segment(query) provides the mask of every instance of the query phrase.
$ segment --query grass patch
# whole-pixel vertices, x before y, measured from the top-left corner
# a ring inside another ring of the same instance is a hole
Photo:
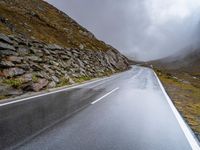
[[[32,76],[32,81],[35,83],[39,82],[38,81],[38,77],[35,75]]]
[[[81,83],[88,80],[91,80],[93,78],[86,76],[80,76],[82,77],[73,78],[73,81],[77,83]]]
[[[15,88],[19,88],[22,84],[23,82],[19,79],[14,79],[10,78],[12,79],[7,79],[3,80],[3,83],[7,84]]]
[[[107,70],[103,72],[103,76],[109,76],[113,75],[114,71],[113,73],[111,70]],[[117,72],[116,70],[115,73]]]
[[[167,75],[167,73],[156,70],[157,73],[167,92],[171,98],[176,107],[182,115],[193,130],[195,132],[196,132],[200,133],[200,88],[197,87],[192,84],[192,80],[182,78],[183,77],[182,74],[178,75],[177,73],[178,79],[174,79],[172,75],[168,73]],[[191,81],[189,82],[183,82],[183,80],[186,81]],[[181,80],[177,80],[180,78],[181,78]],[[193,76],[189,77],[192,78],[192,77]]]
[[[0,100],[6,99],[7,97],[3,95],[0,95]]]
[[[60,87],[64,86],[69,85],[69,79],[65,78],[61,78],[60,82],[59,83],[58,85],[57,83],[57,87]]]

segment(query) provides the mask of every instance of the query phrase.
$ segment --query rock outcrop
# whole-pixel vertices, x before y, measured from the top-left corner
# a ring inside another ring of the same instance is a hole
[[[42,0],[0,0],[0,99],[2,99],[31,92],[37,92],[46,89],[53,88],[76,83],[91,79],[108,75],[118,72],[126,70],[129,68],[129,63],[127,58],[121,54],[114,48],[99,40],[90,32],[64,13],[53,6]]]
[[[114,50],[111,46],[109,50],[103,51],[93,50],[81,48],[64,48],[58,45],[54,44],[48,44],[35,40],[24,38],[19,36],[13,35],[6,36],[5,34],[0,34],[0,98],[3,98],[12,96],[21,95],[28,92],[36,92],[40,91],[44,89],[57,87],[67,85],[86,80],[93,78],[101,77],[107,75],[128,69],[129,65],[127,59],[116,50]]]

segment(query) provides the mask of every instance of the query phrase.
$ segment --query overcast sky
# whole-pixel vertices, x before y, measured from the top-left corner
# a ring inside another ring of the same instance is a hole
[[[195,36],[198,24],[200,29],[199,21],[200,17],[200,0],[122,0],[52,0],[45,0],[59,9],[63,11],[83,26],[93,33],[94,33],[97,38],[102,40],[118,49],[121,52],[127,56],[140,60],[147,60],[161,58],[172,54],[175,52],[180,50],[189,45],[196,40]]]

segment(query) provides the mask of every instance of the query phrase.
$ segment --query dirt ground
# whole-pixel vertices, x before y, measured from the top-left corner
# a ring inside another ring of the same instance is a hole
[[[161,70],[156,70],[157,73],[167,92],[171,98],[176,107],[180,113],[189,125],[196,135],[200,142],[200,77],[197,75],[193,75],[185,73],[166,73],[159,71]]]

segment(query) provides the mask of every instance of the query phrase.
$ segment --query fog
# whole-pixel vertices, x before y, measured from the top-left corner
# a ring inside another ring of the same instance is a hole
[[[200,26],[199,22],[200,16],[200,0],[123,0],[65,0],[45,0],[63,11],[94,34],[98,39],[102,40],[116,48],[128,57],[139,60],[150,60],[165,57],[179,51],[192,44],[196,43],[199,37]]]

